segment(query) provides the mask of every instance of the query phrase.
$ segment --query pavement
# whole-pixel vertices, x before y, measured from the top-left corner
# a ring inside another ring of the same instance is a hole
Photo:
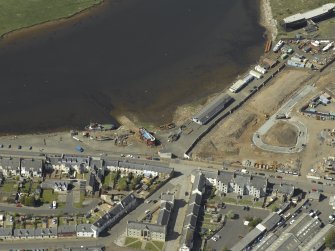
[[[276,116],[280,114],[285,114],[288,118],[294,106],[310,92],[315,90],[315,86],[307,85],[300,90],[292,97],[274,114],[254,133],[252,140],[255,145],[259,148],[263,150],[278,153],[288,154],[291,153],[297,153],[302,151],[307,143],[308,137],[308,132],[306,126],[297,119],[295,118],[287,119],[283,120],[276,119]],[[275,124],[280,121],[284,121],[291,124],[296,127],[299,133],[297,139],[296,145],[293,147],[288,147],[278,146],[267,144],[263,142],[262,138]]]

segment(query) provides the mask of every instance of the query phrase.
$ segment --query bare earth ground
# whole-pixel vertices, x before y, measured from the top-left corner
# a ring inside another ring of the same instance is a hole
[[[264,135],[263,140],[266,143],[271,145],[284,146],[293,146],[296,144],[297,140],[297,133],[298,133],[297,129],[294,125],[281,121],[277,123]]]
[[[252,135],[265,121],[265,115],[271,115],[284,103],[292,93],[305,83],[310,74],[308,72],[297,70],[284,70],[273,82],[262,90],[251,100],[243,106],[235,113],[225,119],[196,146],[192,155],[204,160],[210,157],[216,160],[232,160],[248,158],[252,159],[259,158],[280,158],[280,155],[261,151],[252,145],[251,139]]]

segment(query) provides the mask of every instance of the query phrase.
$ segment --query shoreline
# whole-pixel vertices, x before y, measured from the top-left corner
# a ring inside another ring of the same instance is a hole
[[[32,25],[19,28],[9,31],[1,35],[0,36],[0,43],[1,41],[0,47],[4,44],[10,42],[15,39],[28,36],[31,35],[31,32],[40,32],[50,28],[55,28],[60,26],[61,25],[66,25],[70,22],[77,21],[82,18],[83,18],[87,15],[92,13],[92,11],[98,11],[99,7],[100,9],[105,4],[107,4],[107,1],[103,0],[102,1],[78,12],[76,12],[68,16],[62,17],[56,19],[43,21],[44,22],[34,24]]]
[[[272,39],[270,40],[274,41],[277,37],[278,33],[277,22],[273,17],[270,0],[260,0],[260,18],[259,22],[261,26],[263,26],[266,30],[267,37]]]

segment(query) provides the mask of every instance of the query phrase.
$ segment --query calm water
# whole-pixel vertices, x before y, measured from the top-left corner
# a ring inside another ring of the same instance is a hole
[[[0,116],[0,132],[16,132],[43,131],[64,128],[82,127],[90,121],[113,122],[112,114],[134,114],[144,121],[158,124],[170,121],[174,110],[178,105],[193,101],[224,88],[239,74],[240,74],[262,54],[264,29],[258,25],[258,4],[253,0],[122,0],[109,2],[82,18],[39,32],[34,32],[18,39],[0,40]]]

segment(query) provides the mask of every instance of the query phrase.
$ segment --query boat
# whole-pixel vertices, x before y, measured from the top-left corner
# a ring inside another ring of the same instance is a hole
[[[144,128],[140,128],[139,130],[140,136],[141,139],[146,142],[147,145],[154,145],[156,144],[156,140],[154,136]]]

